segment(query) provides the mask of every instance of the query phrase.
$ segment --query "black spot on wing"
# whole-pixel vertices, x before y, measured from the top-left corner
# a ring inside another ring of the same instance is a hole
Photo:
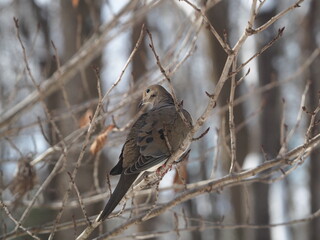
[[[142,136],[144,137],[138,137],[137,142],[140,143],[144,140],[146,136]]]
[[[163,140],[165,140],[164,133],[164,129],[161,129],[157,132],[160,134],[160,138]]]
[[[146,143],[150,143],[153,142],[153,137],[150,137],[146,138]]]

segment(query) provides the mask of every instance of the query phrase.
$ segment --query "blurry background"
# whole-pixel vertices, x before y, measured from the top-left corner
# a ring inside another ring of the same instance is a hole
[[[205,92],[211,93],[220,77],[227,55],[202,18],[188,2],[171,0],[153,1],[65,0],[58,1],[42,0],[0,0],[0,149],[1,199],[14,218],[18,220],[23,216],[22,226],[30,229],[42,240],[50,235],[55,239],[73,239],[85,227],[74,222],[84,218],[74,186],[70,184],[70,175],[77,171],[75,182],[84,204],[88,216],[97,215],[104,205],[109,193],[107,174],[116,163],[129,126],[136,113],[142,88],[158,82],[169,89],[149,45],[151,39],[145,34],[122,77],[121,73],[138,40],[143,24],[151,32],[159,59],[170,77],[177,96],[196,121],[207,105],[208,97]],[[276,37],[279,29],[285,27],[283,36],[264,52],[245,66],[236,76],[237,81],[250,69],[249,73],[236,88],[234,113],[235,121],[238,170],[252,168],[304,143],[311,113],[319,105],[320,75],[319,45],[320,41],[320,1],[308,0],[263,31],[247,39],[237,58],[238,66],[246,61]],[[314,213],[320,208],[320,171],[319,150],[315,149],[311,155],[293,166],[284,166],[283,173],[277,171],[253,183],[245,183],[216,192],[203,194],[172,209],[144,223],[132,226],[114,239],[134,239],[132,233],[144,239],[257,239],[261,240],[320,239],[320,221]],[[187,184],[211,178],[218,179],[228,174],[230,163],[230,146],[228,106],[231,81],[227,81],[209,118],[198,135],[210,126],[210,131],[201,139],[192,143],[190,156],[187,162],[182,164],[178,174],[174,167],[161,181],[159,198],[150,197],[159,204],[169,201],[180,192],[172,190],[172,184],[178,184],[180,174]],[[203,10],[214,29],[233,47],[245,29],[249,19],[251,0],[234,1],[223,0],[219,1],[194,1],[195,5]],[[293,5],[295,1],[265,0],[252,27],[259,27],[278,13]],[[7,239],[33,239],[23,231],[15,229],[15,225],[3,207],[0,211],[0,234]],[[85,137],[89,116],[93,116],[99,100],[99,81],[103,97],[110,90],[105,97],[93,132],[87,144]],[[111,124],[118,125],[108,135],[102,150],[90,152],[91,143]],[[130,214],[126,213],[107,222],[92,237],[111,230],[126,220]],[[146,197],[137,197],[138,206],[151,207],[152,201],[146,201]],[[312,137],[319,133],[319,116],[316,116],[316,124],[311,130]],[[118,179],[113,176],[110,180],[113,189]],[[61,223],[68,223],[65,228],[61,229]],[[111,89],[112,85],[120,79],[119,83]],[[127,207],[132,206],[129,199]]]

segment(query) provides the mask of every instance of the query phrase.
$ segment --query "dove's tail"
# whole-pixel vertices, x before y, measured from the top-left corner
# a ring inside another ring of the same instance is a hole
[[[105,207],[103,211],[100,215],[98,219],[98,221],[104,221],[115,208],[124,196],[130,187],[139,175],[139,173],[135,174],[131,174],[129,175],[121,174],[120,179],[115,189]]]

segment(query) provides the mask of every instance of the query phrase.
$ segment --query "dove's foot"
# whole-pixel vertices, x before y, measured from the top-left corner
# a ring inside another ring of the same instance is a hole
[[[156,171],[156,174],[159,176],[163,177],[168,171],[172,169],[172,165],[164,171],[163,170],[165,167],[166,169],[166,163],[165,163],[159,167]]]

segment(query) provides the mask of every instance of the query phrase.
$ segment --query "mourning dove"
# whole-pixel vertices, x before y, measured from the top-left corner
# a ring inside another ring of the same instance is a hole
[[[133,125],[122,148],[118,163],[110,172],[111,175],[117,175],[121,174],[120,179],[116,187],[99,218],[98,221],[104,221],[118,204],[140,174],[146,171],[150,172],[155,171],[169,158],[171,154],[177,150],[189,132],[192,121],[190,114],[186,110],[182,109],[185,119],[183,120],[177,111],[172,97],[161,85],[152,85],[143,92],[142,105],[149,104],[153,107],[148,111],[141,115]]]

